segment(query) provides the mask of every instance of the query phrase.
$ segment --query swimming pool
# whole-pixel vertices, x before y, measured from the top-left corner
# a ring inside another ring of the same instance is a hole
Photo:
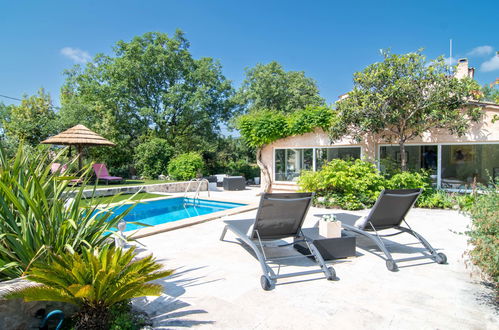
[[[131,212],[125,216],[124,220],[128,222],[140,222],[152,226],[207,214],[247,205],[245,204],[198,199],[194,200],[190,198],[176,198],[164,199],[141,203],[135,206]],[[136,230],[144,227],[140,225],[131,223],[127,223],[125,231]],[[128,208],[126,205],[115,208],[113,211],[115,215],[119,214]]]

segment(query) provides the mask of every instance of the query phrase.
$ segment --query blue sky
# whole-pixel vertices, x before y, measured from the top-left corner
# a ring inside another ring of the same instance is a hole
[[[453,39],[455,58],[467,57],[476,69],[476,78],[481,84],[493,82],[499,75],[499,57],[493,57],[499,46],[499,1],[413,1],[405,5],[398,1],[244,1],[213,0],[199,1],[189,0],[167,1],[139,0],[103,1],[14,1],[0,0],[0,94],[19,97],[25,94],[34,94],[41,86],[50,92],[56,104],[59,104],[59,90],[64,80],[63,71],[78,62],[82,62],[98,53],[110,54],[112,46],[117,40],[126,40],[149,31],[159,31],[171,34],[178,28],[182,29],[191,43],[191,51],[195,57],[212,57],[221,61],[225,75],[238,87],[244,76],[244,68],[275,60],[283,64],[286,70],[302,70],[317,81],[322,96],[331,104],[341,94],[348,91],[352,84],[352,74],[381,59],[378,49],[391,48],[394,53],[410,52],[422,47],[429,58],[449,54],[449,38]],[[0,98],[6,104],[18,102]]]

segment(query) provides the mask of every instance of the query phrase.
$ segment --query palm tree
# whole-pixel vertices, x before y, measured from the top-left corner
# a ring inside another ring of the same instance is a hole
[[[34,301],[55,301],[73,304],[80,308],[75,317],[76,329],[106,329],[110,319],[109,308],[115,304],[137,297],[146,296],[159,296],[163,290],[161,285],[147,282],[171,275],[173,270],[161,270],[162,266],[154,260],[152,256],[133,260],[136,255],[133,248],[125,250],[107,245],[101,248],[84,248],[81,254],[68,252],[60,255],[53,255],[49,263],[40,263],[32,267],[28,272],[27,279],[42,284],[17,290],[10,294],[8,298],[24,298],[25,302]]]

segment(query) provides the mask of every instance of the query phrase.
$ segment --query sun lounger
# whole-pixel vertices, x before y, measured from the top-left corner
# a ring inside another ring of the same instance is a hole
[[[95,163],[97,164],[93,164],[93,169],[95,173],[97,181],[101,181],[101,180],[106,182],[106,184],[109,184],[110,180],[112,182],[122,182],[124,178],[115,176],[111,176],[108,171],[105,164]]]
[[[350,231],[368,238],[373,241],[386,256],[386,267],[391,271],[397,271],[398,267],[396,262],[408,261],[429,258],[440,264],[448,262],[445,254],[439,253],[419,234],[412,230],[405,220],[405,217],[417,200],[423,189],[401,189],[399,190],[386,190],[382,191],[375,204],[367,217],[361,218],[352,225],[342,222],[343,229]],[[394,236],[402,233],[408,233],[415,237],[426,249],[430,254],[425,255],[394,260],[383,241],[382,237]],[[385,235],[379,235],[378,232],[387,229],[393,229],[398,231],[394,233]],[[402,222],[406,224],[407,228],[401,226]]]
[[[261,279],[261,285],[264,290],[269,290],[274,287],[277,279],[323,272],[325,276],[329,281],[335,279],[335,270],[331,267],[327,267],[322,257],[313,243],[304,238],[301,229],[312,199],[312,193],[267,193],[261,196],[260,204],[255,219],[241,220],[230,220],[224,221],[226,225],[220,238],[223,242],[227,231],[232,231],[239,239],[253,250],[259,262],[263,272]],[[297,242],[281,244],[285,238],[300,238],[307,244],[311,253],[317,263],[321,269],[300,272],[281,274],[277,273],[270,267],[269,263],[277,261],[280,259],[299,257],[297,255],[272,259],[267,256],[265,252],[265,246],[274,241],[273,247],[283,247],[291,245]],[[275,244],[277,240],[278,245]]]
[[[60,176],[64,175],[68,168],[68,166],[67,164],[63,164],[63,165],[59,163],[52,163],[51,166],[51,173]],[[77,185],[83,182],[82,181],[81,179],[71,179],[70,182],[71,185]]]

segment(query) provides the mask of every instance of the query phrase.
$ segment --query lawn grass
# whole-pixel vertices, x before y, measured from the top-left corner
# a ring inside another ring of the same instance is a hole
[[[159,197],[165,197],[166,195],[155,194],[151,193],[147,193],[143,192],[145,193],[139,193],[134,196],[130,194],[125,194],[117,196],[111,196],[97,197],[93,199],[86,199],[81,202],[84,206],[102,204],[106,204],[110,202],[115,203],[128,199],[135,200],[135,201]]]
[[[146,179],[142,180],[136,180],[126,179],[124,183],[114,184],[116,183],[111,183],[107,184],[103,183],[99,183],[96,187],[97,188],[110,188],[114,187],[133,186],[142,185],[155,184],[164,183],[175,182],[171,180],[156,180],[158,179],[150,180]],[[94,185],[90,184],[87,186],[92,187]]]

